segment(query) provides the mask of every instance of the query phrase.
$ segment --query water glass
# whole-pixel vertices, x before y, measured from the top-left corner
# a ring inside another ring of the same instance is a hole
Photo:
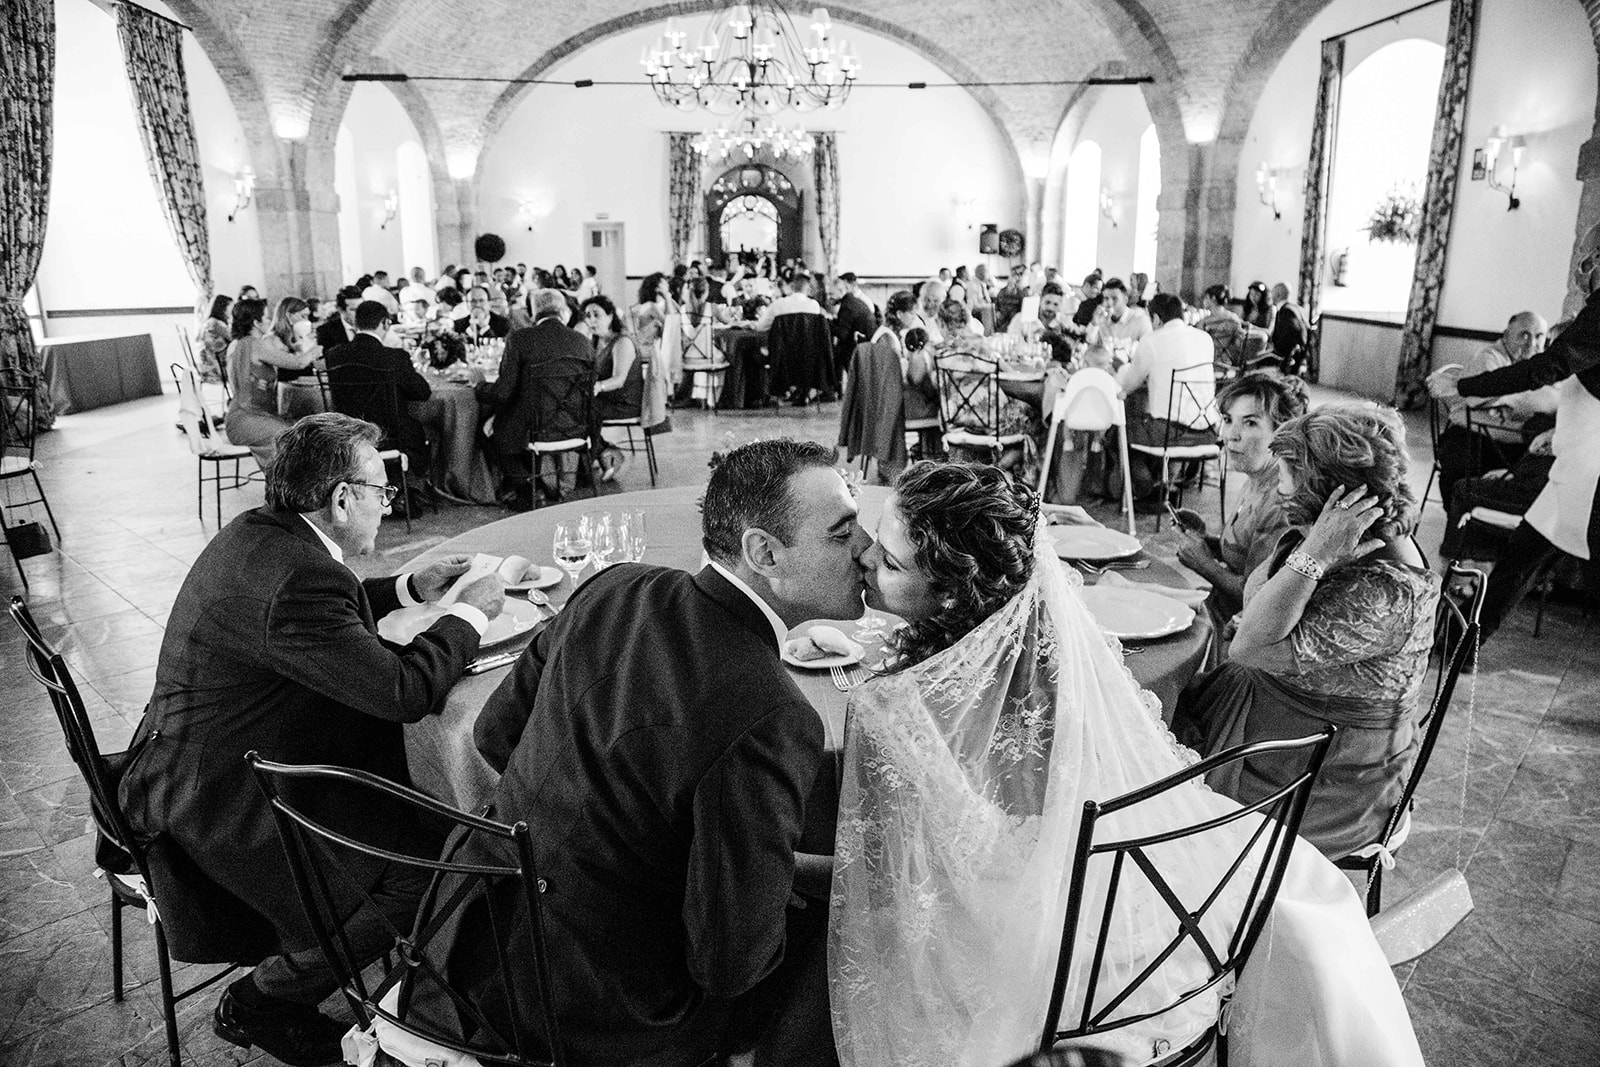
[[[603,514],[591,529],[590,538],[592,549],[592,558],[598,572],[615,563],[628,562],[626,545],[622,532],[612,523],[610,513]]]
[[[630,511],[622,514],[619,530],[622,542],[625,548],[627,562],[642,562],[646,546],[646,534],[645,515],[643,511]]]
[[[555,528],[553,543],[553,556],[555,561],[568,575],[576,585],[577,577],[589,563],[592,555],[592,545],[585,533],[571,523],[559,523]]]

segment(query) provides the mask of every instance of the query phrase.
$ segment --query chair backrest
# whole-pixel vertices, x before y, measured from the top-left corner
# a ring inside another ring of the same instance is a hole
[[[66,743],[68,752],[89,789],[92,817],[99,832],[113,845],[125,852],[149,882],[143,855],[120,807],[115,780],[97,742],[80,693],[61,655],[47,643],[22,598],[13,595],[9,607],[10,615],[26,640],[25,664],[29,672],[46,690]]]
[[[996,436],[999,431],[1001,396],[997,363],[964,354],[960,355],[936,357],[935,366],[938,374],[941,423],[945,431],[962,430]]]
[[[180,323],[173,326],[178,336],[180,344],[180,352],[186,365],[195,370],[198,375],[200,370],[195,351],[193,338],[188,327]]]
[[[6,370],[4,383],[0,385],[0,455],[23,455],[31,462],[34,457],[34,449],[38,428],[37,405],[37,376]]]
[[[223,433],[221,421],[212,416],[206,408],[200,387],[198,375],[193,368],[173,363],[168,366],[179,394],[179,420],[191,452],[198,457],[216,452],[216,443]]]
[[[493,1063],[558,1065],[564,1062],[552,999],[548,955],[529,829],[523,821],[510,826],[458,811],[428,796],[365,771],[327,766],[295,766],[266,761],[253,751],[245,755],[274,816],[300,900],[318,944],[363,1031],[379,1019],[437,1045]],[[344,921],[355,890],[369,903],[371,897],[350,871],[370,870],[374,859],[427,875],[431,883],[411,929],[391,928],[396,963],[373,985],[362,972],[365,962],[347,940]],[[293,799],[322,789],[343,796],[362,794],[402,817],[446,828],[451,839],[443,857],[410,855],[358,841],[324,825],[297,807]],[[462,910],[486,906],[494,943],[492,972],[447,976],[438,965],[443,956],[439,935],[455,925]],[[412,1011],[413,996],[438,994],[462,1025],[448,1027],[435,1011]],[[491,1018],[482,1008],[485,978],[499,983],[493,1001],[510,1013],[508,1019]],[[510,855],[510,862],[455,859],[464,846],[481,844],[488,856]],[[536,989],[522,987],[530,957]],[[398,985],[400,996],[384,1005],[386,995]]]
[[[536,364],[523,372],[529,380],[522,389],[531,389],[533,401],[530,412],[529,443],[548,443],[589,437],[595,376],[593,365],[574,360],[559,359]]]
[[[686,312],[679,315],[679,327],[678,334],[681,346],[681,356],[683,361],[714,361],[716,354],[713,341],[713,320],[709,314],[701,316],[703,321],[696,322],[694,316]]]
[[[1041,1050],[1065,1039],[1085,1037],[1131,1025],[1162,1014],[1211,990],[1243,968],[1266,922],[1288,863],[1309,794],[1336,728],[1330,727],[1303,738],[1256,742],[1226,750],[1149,785],[1105,802],[1086,802],[1074,856],[1062,940],[1051,999],[1041,1035]],[[1155,834],[1135,838],[1096,840],[1099,820],[1150,800],[1221,767],[1269,752],[1286,753],[1304,751],[1307,760],[1301,773],[1267,797],[1229,812]],[[1101,989],[1101,969],[1121,887],[1142,876],[1168,909],[1146,924],[1177,922],[1178,932],[1144,969],[1118,988]],[[1208,975],[1169,1004],[1136,1014],[1117,1016],[1117,1010],[1159,971],[1163,962],[1188,943],[1205,959]],[[1174,891],[1154,846],[1182,840],[1191,848],[1227,849],[1228,863],[1215,887],[1185,885],[1184,900]],[[1214,943],[1201,924],[1226,891],[1243,902],[1238,915],[1222,916],[1229,932],[1227,944]],[[1063,1003],[1073,960],[1079,952],[1092,952],[1082,1003],[1063,1018]],[[1091,865],[1099,859],[1099,878],[1109,878],[1102,906],[1096,914],[1082,915]],[[1226,841],[1216,832],[1249,819],[1257,824],[1237,853],[1238,827],[1227,832]],[[1094,931],[1094,944],[1079,944],[1080,918],[1083,930]]]
[[[832,361],[832,342],[827,317],[817,313],[795,312],[776,316],[772,321],[768,342],[774,364],[783,359],[793,361],[803,357]]]
[[[1065,428],[1070,430],[1101,431],[1113,426],[1125,425],[1125,407],[1115,378],[1106,371],[1098,368],[1082,368],[1072,374],[1065,389],[1057,396],[1053,417],[1061,421]]]
[[[347,363],[328,367],[326,374],[328,399],[335,411],[374,423],[383,430],[385,448],[399,441],[400,411],[397,389],[392,376],[367,366]]]

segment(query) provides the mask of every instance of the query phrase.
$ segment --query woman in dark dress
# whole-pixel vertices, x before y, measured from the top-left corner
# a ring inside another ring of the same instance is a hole
[[[628,335],[612,301],[603,295],[596,295],[583,303],[582,312],[596,346],[596,375],[593,415],[596,424],[592,435],[600,445],[601,481],[615,480],[625,457],[620,449],[606,442],[600,432],[600,426],[605,420],[641,417],[644,387],[643,365],[632,340]]]

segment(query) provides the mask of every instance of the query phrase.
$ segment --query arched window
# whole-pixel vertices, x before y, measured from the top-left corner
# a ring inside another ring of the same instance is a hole
[[[335,149],[335,190],[339,199],[338,222],[341,247],[341,274],[344,282],[348,283],[361,276],[365,259],[362,247],[354,140],[347,126],[341,124],[337,135]]]
[[[1160,148],[1156,128],[1152,123],[1145,130],[1140,139],[1135,217],[1135,239],[1133,255],[1133,271],[1154,277],[1155,273],[1159,212],[1157,206],[1160,188]]]
[[[1100,146],[1095,141],[1082,141],[1074,149],[1068,161],[1064,217],[1064,242],[1062,256],[1062,269],[1066,279],[1075,283],[1087,275],[1095,266],[1098,258],[1099,192],[1102,154]]]
[[[409,276],[410,269],[421,266],[431,278],[438,269],[435,236],[434,209],[430,168],[424,151],[417,142],[407,140],[396,149],[398,213],[402,241],[403,273]]]

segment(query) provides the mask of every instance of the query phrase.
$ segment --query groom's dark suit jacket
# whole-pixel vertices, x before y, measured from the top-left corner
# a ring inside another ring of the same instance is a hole
[[[732,999],[747,992],[780,963],[785,949],[785,918],[806,800],[821,761],[823,733],[819,718],[782,666],[772,625],[754,602],[709,566],[699,573],[621,564],[593,577],[533,643],[481,712],[474,734],[480,751],[502,774],[492,816],[504,822],[528,821],[539,875],[557,1010],[569,1063],[691,1066],[720,1051]],[[492,1018],[505,1019],[505,1003],[482,972],[491,933],[487,922],[466,920],[457,927],[450,971],[481,980],[479,1004]],[[520,989],[534,989],[531,957],[522,951]]]

